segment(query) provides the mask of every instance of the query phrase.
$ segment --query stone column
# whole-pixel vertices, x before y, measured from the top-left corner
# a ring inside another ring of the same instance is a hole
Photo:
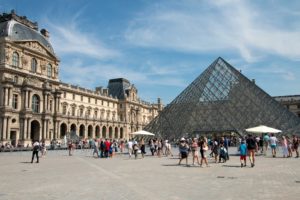
[[[23,103],[22,108],[25,109],[27,108],[27,91],[23,90],[25,91],[22,91],[22,98],[23,100],[22,105]]]
[[[46,120],[46,139],[50,139],[49,126],[49,120]]]
[[[28,126],[27,120],[28,119],[24,118],[23,123],[23,128],[22,133],[23,131],[22,139],[25,140],[28,138],[27,133],[27,124]]]
[[[53,131],[53,137],[54,139],[58,139],[58,135],[60,134],[59,131],[58,127],[59,123],[55,120],[53,123],[53,129],[54,133]]]
[[[2,129],[3,131],[3,119],[1,116],[0,121],[0,131],[1,129],[0,134],[0,140],[3,140],[3,136],[4,138],[3,134],[4,136]]]
[[[10,140],[10,128],[11,122],[10,117],[7,117],[7,125],[6,136],[7,140]]]
[[[3,140],[4,140],[8,139],[6,138],[7,124],[7,118],[5,117],[3,117],[2,128],[2,132]]]
[[[46,120],[42,120],[42,137],[40,138],[45,139],[46,139]]]
[[[27,104],[27,108],[31,110],[32,109],[30,105],[31,105],[31,99],[32,99],[31,95],[31,91],[28,91],[28,97],[27,95],[28,99]]]
[[[30,120],[28,117],[27,122],[27,139],[30,140],[31,138],[30,139],[31,135],[30,136],[31,133],[31,128],[30,124]]]

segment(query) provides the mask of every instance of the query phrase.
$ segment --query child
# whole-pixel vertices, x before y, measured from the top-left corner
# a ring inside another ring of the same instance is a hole
[[[244,140],[243,139],[239,147],[240,155],[240,157],[241,167],[245,167],[246,165],[246,159],[247,151],[247,147]],[[244,165],[242,161],[244,160]]]

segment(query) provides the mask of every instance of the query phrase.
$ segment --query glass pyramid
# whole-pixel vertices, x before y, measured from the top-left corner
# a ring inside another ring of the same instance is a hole
[[[161,112],[158,116],[145,127],[146,130],[154,133],[160,137],[172,139],[178,138],[182,136],[192,136],[196,133],[213,133],[234,132],[240,135],[246,134],[245,129],[251,127],[260,125],[264,125],[279,129],[286,133],[291,134],[300,128],[300,119],[294,114],[289,111],[256,85],[253,81],[251,81],[229,64],[223,59],[219,57],[198,77],[169,104]]]

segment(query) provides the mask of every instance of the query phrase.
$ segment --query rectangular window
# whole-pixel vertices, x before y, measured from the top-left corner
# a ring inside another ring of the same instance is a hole
[[[88,102],[89,104],[91,100],[89,96],[88,98]]]
[[[75,100],[75,94],[73,94],[73,100]]]
[[[122,106],[124,105],[120,104],[120,109],[122,109]]]
[[[64,98],[66,98],[66,92],[64,92]]]
[[[101,101],[101,105],[103,106],[104,105],[104,101],[102,99]]]
[[[72,107],[72,116],[75,116],[75,107]]]
[[[83,108],[80,108],[80,115],[82,118],[83,114]]]
[[[97,113],[98,115],[97,111],[94,111],[94,118],[97,118]]]
[[[81,94],[81,101],[83,101],[83,96]]]
[[[95,99],[95,104],[97,104],[97,99]]]
[[[13,100],[12,105],[13,109],[17,109],[18,107],[18,95],[16,94],[13,95]]]

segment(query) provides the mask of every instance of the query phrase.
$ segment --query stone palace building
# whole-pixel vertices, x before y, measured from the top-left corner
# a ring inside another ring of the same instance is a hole
[[[108,88],[98,87],[94,91],[84,88],[64,83],[59,80],[59,60],[52,47],[49,41],[49,33],[44,29],[39,31],[37,23],[33,23],[24,16],[17,16],[13,10],[11,13],[3,13],[0,17],[0,142],[4,143],[9,142],[13,145],[24,145],[31,144],[32,140],[43,140],[47,143],[53,140],[60,140],[66,135],[71,133],[83,138],[129,138],[129,133],[142,129],[146,125],[163,109],[159,97],[157,103],[151,104],[140,100],[137,88],[127,80],[123,78],[113,79],[109,80]]]

